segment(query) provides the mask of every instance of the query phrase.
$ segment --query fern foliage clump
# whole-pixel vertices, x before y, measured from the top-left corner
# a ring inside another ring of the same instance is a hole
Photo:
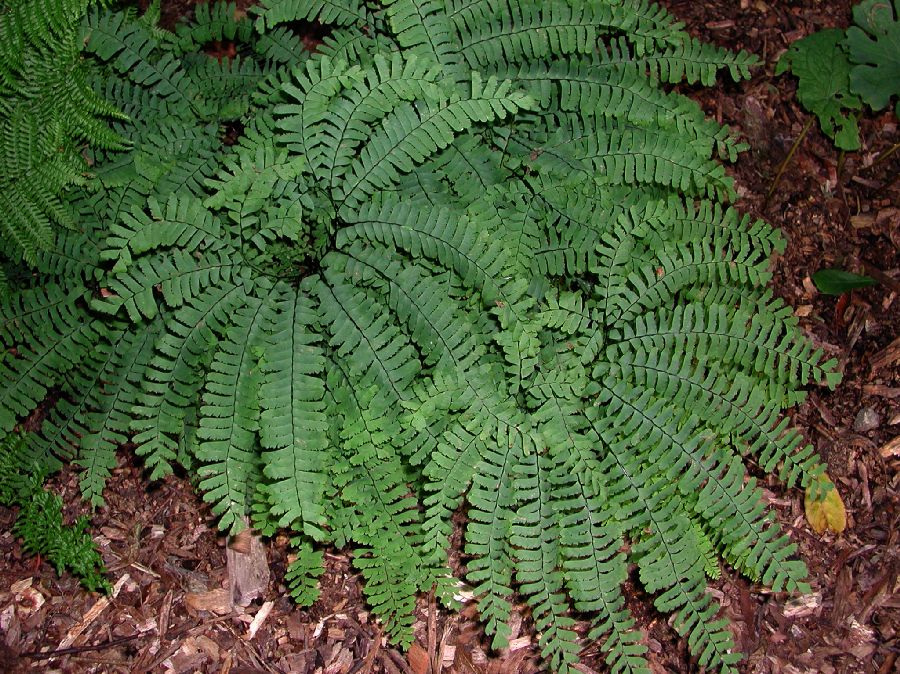
[[[583,645],[575,620],[587,620],[613,671],[646,671],[645,649],[621,591],[631,563],[660,610],[671,613],[700,665],[731,671],[739,655],[705,583],[721,558],[737,570],[780,591],[804,588],[805,569],[744,471],[748,461],[803,485],[820,470],[812,451],[780,415],[810,381],[834,382],[831,366],[804,340],[790,311],[767,290],[769,256],[783,244],[776,231],[733,210],[734,187],[721,164],[742,149],[730,134],[667,86],[683,80],[711,84],[720,70],[745,78],[755,59],[697,43],[662,9],[646,2],[576,2],[395,0],[378,5],[297,0],[266,0],[249,19],[227,4],[199,5],[195,23],[164,32],[145,14],[94,11],[86,22],[86,49],[103,73],[94,86],[130,120],[113,126],[129,149],[92,151],[97,190],[72,194],[66,204],[78,229],[62,232],[0,311],[2,343],[16,351],[0,369],[0,429],[6,434],[53,389],[61,396],[28,448],[80,464],[84,496],[99,505],[117,447],[130,438],[156,478],[180,464],[193,471],[223,530],[238,530],[249,515],[258,531],[292,530],[298,554],[287,579],[295,598],[314,602],[323,544],[351,548],[370,604],[395,642],[410,644],[416,593],[434,588],[451,605],[455,584],[447,556],[454,512],[465,509],[465,573],[494,646],[506,644],[513,591],[528,603],[548,666],[569,672]],[[315,53],[306,52],[292,27],[315,19],[333,28]],[[233,41],[238,56],[218,61],[202,52],[211,41]]]
[[[105,577],[106,569],[99,552],[86,530],[90,524],[87,517],[82,516],[72,525],[63,524],[62,498],[42,486],[46,478],[58,465],[47,457],[34,454],[27,449],[24,436],[10,433],[0,443],[0,505],[19,508],[11,533],[22,539],[23,548],[27,553],[43,556],[56,567],[58,573],[71,572],[80,579],[85,588],[92,591],[101,590],[108,591],[112,588]]]
[[[22,259],[33,263],[38,251],[52,247],[55,226],[74,226],[69,211],[60,203],[59,193],[68,186],[88,184],[87,165],[81,154],[81,146],[88,142],[97,147],[114,148],[121,147],[120,139],[109,129],[104,119],[119,113],[90,86],[91,67],[82,57],[81,25],[92,0],[1,0],[0,5],[0,234],[6,243],[2,254],[15,262]]]

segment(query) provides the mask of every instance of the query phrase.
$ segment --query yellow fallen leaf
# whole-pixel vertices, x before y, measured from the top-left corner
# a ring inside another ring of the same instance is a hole
[[[810,484],[807,488],[804,502],[806,515],[809,524],[816,533],[821,534],[827,530],[840,534],[846,527],[846,510],[840,495],[833,483],[827,475],[823,474],[818,480]]]

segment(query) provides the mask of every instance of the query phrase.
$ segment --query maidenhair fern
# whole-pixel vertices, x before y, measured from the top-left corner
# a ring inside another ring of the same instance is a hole
[[[61,395],[30,450],[78,462],[85,496],[98,505],[117,447],[129,437],[157,478],[179,463],[194,471],[223,529],[235,531],[248,513],[261,532],[292,530],[299,554],[287,577],[296,598],[313,602],[323,542],[352,550],[369,602],[396,643],[410,644],[415,593],[433,588],[449,603],[455,587],[447,555],[453,513],[465,509],[465,573],[494,646],[506,644],[511,594],[517,590],[531,608],[544,657],[555,671],[569,671],[582,646],[573,624],[587,617],[613,671],[646,671],[645,648],[621,593],[630,563],[703,665],[731,672],[738,656],[704,578],[716,572],[715,553],[747,576],[782,591],[803,588],[805,569],[745,474],[744,460],[804,485],[819,469],[814,456],[779,413],[802,398],[802,385],[835,377],[802,337],[790,311],[767,291],[769,255],[783,245],[778,233],[728,207],[735,189],[718,160],[734,159],[741,146],[693,102],[664,88],[683,79],[711,84],[720,69],[745,78],[754,59],[696,43],[662,9],[646,2],[577,2],[396,0],[379,5],[298,0],[267,0],[250,19],[235,17],[233,4],[197,11],[197,22],[170,33],[128,13],[92,13],[85,46],[103,72],[95,88],[131,120],[114,128],[130,144],[127,153],[94,149],[97,191],[73,193],[66,203],[79,229],[63,232],[0,312],[2,344],[17,351],[0,370],[0,428],[7,433],[53,389]],[[298,20],[318,20],[334,28],[314,55],[289,28]],[[209,40],[235,41],[237,57],[218,61],[201,52]]]

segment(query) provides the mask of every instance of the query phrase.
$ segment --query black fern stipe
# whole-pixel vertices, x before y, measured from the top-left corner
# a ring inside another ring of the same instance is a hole
[[[64,199],[74,229],[57,232],[52,249],[34,254],[37,275],[17,284],[0,309],[2,343],[17,350],[0,365],[0,429],[7,434],[54,389],[61,395],[29,449],[78,462],[85,496],[98,506],[118,446],[130,438],[156,478],[180,464],[193,471],[222,528],[235,532],[249,515],[259,531],[291,530],[299,553],[287,580],[298,602],[314,602],[323,544],[352,548],[370,604],[396,643],[411,643],[415,594],[432,588],[451,605],[456,585],[447,561],[452,514],[465,509],[465,573],[494,646],[505,645],[513,590],[528,602],[549,668],[569,672],[585,642],[575,632],[575,619],[588,619],[613,672],[646,672],[645,650],[621,592],[630,563],[704,666],[732,672],[739,655],[705,583],[721,559],[739,571],[778,590],[801,590],[806,571],[745,473],[744,459],[802,485],[820,470],[815,456],[780,414],[812,382],[836,383],[832,367],[803,339],[789,310],[767,292],[769,256],[784,245],[778,233],[729,207],[735,190],[720,161],[733,160],[743,147],[694,103],[665,87],[682,80],[712,84],[719,70],[746,78],[755,58],[698,44],[662,8],[644,1],[404,0],[380,3],[266,0],[246,19],[231,5],[198,6],[196,22],[169,33],[131,11],[90,13],[85,32],[97,92],[130,119],[113,125],[127,151],[92,146],[95,191],[73,190]],[[301,19],[333,27],[313,54],[290,29]],[[219,62],[201,51],[212,40],[234,41],[238,56]],[[223,124],[238,121],[244,130],[236,145],[223,147]]]

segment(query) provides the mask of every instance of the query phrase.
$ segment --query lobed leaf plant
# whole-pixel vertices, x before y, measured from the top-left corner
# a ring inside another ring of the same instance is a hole
[[[798,79],[797,98],[804,108],[816,115],[823,131],[842,150],[859,150],[860,142],[857,118],[865,102],[874,112],[887,108],[894,97],[900,96],[900,0],[864,0],[852,8],[854,24],[845,31],[837,28],[824,29],[794,42],[778,61],[775,73],[780,74],[789,70]],[[894,110],[900,117],[900,100]]]
[[[298,601],[314,602],[323,544],[351,550],[370,605],[395,643],[410,645],[416,594],[433,588],[450,605],[456,585],[447,556],[454,512],[465,512],[463,572],[495,647],[506,644],[513,593],[527,601],[549,669],[569,672],[585,643],[600,639],[612,672],[647,672],[646,647],[622,596],[630,565],[661,611],[670,612],[700,666],[732,671],[739,656],[705,580],[722,558],[736,570],[779,591],[804,589],[805,567],[765,507],[745,461],[804,485],[822,469],[780,411],[803,398],[803,385],[837,377],[803,338],[789,309],[767,291],[769,256],[784,245],[778,233],[729,207],[736,194],[720,160],[734,160],[742,146],[687,98],[668,90],[676,82],[712,84],[719,69],[746,78],[755,58],[699,44],[663,9],[643,1],[397,0],[380,3],[265,0],[249,19],[227,4],[198,5],[196,20],[169,33],[131,11],[91,13],[85,29],[86,51],[100,65],[94,88],[129,118],[113,127],[128,143],[128,151],[91,151],[97,190],[70,192],[66,202],[79,229],[62,232],[0,307],[0,336],[13,353],[0,369],[0,429],[7,434],[53,390],[59,397],[28,449],[79,464],[84,496],[98,506],[118,447],[129,440],[157,478],[180,464],[192,472],[224,531],[290,529],[298,553],[287,580]],[[304,50],[294,27],[316,20],[332,28],[315,54]],[[235,43],[238,56],[220,61],[202,51],[212,41]]]

